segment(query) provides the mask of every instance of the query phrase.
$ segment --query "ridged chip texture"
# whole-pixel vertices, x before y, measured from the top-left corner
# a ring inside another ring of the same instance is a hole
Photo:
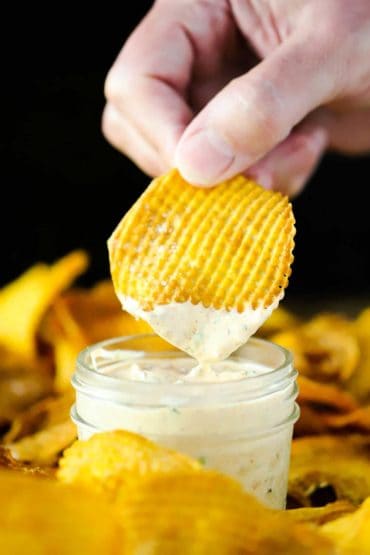
[[[293,255],[295,224],[291,206],[287,198],[279,193],[265,190],[253,181],[242,176],[238,176],[210,189],[195,188],[184,181],[176,169],[155,179],[120,222],[108,242],[112,277],[116,293],[136,300],[143,310],[152,310],[154,306],[190,301],[194,305],[201,303],[206,307],[234,309],[241,313],[247,307],[268,307],[281,296],[288,283]]]

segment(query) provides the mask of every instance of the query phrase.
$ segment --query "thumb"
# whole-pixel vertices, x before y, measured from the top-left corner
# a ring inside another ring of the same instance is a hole
[[[313,46],[308,41],[296,40],[292,36],[288,41],[280,46],[267,58],[244,75],[233,80],[212,99],[209,103],[190,123],[178,143],[175,155],[175,164],[183,176],[192,183],[204,186],[211,186],[238,173],[243,172],[288,136],[293,127],[315,108],[321,104],[330,100],[335,90],[335,67],[333,75],[328,66],[332,57],[323,55],[323,49]],[[330,61],[323,64],[323,59]]]

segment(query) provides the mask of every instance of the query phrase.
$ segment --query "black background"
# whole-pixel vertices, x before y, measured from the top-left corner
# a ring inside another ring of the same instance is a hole
[[[143,0],[128,8],[107,3],[97,9],[89,5],[84,13],[77,14],[73,9],[43,11],[39,14],[32,9],[16,8],[12,16],[12,29],[2,48],[5,57],[2,69],[1,101],[2,105],[2,181],[0,222],[1,242],[0,282],[4,284],[37,260],[51,261],[73,249],[83,246],[91,255],[91,268],[81,282],[87,285],[109,274],[106,246],[106,240],[120,218],[148,183],[148,178],[103,139],[100,129],[100,119],[104,103],[103,86],[105,75],[128,34],[152,3]],[[288,296],[319,300],[330,297],[341,299],[351,296],[370,297],[370,267],[369,252],[370,224],[368,194],[370,179],[370,156],[352,159],[331,154],[326,157],[303,194],[293,202],[297,221],[296,258]]]

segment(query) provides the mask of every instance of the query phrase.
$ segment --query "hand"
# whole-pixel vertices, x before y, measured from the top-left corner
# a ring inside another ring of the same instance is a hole
[[[103,118],[103,130],[109,141],[132,159],[148,174],[157,175],[175,165],[191,183],[208,186],[241,172],[254,176],[263,185],[293,195],[301,190],[327,147],[349,154],[363,153],[370,150],[370,1],[366,0],[158,0],[127,41],[107,77],[106,84],[107,103]]]

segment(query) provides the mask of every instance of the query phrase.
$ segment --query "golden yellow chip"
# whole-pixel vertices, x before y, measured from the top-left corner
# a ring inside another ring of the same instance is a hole
[[[298,506],[318,506],[337,500],[346,500],[357,505],[370,495],[370,440],[369,436],[354,435],[336,436],[325,435],[299,438],[294,440],[292,446],[292,455],[288,490],[290,498],[296,502]]]
[[[29,462],[38,465],[53,465],[61,452],[73,442],[76,436],[76,429],[70,418],[70,409],[75,395],[71,392],[67,392],[63,396],[45,399],[27,409],[15,419],[9,431],[4,438],[5,445],[16,460]]]
[[[209,471],[203,471],[198,473],[186,474],[180,472],[172,475],[160,475],[144,478],[131,488],[120,490],[115,502],[115,507],[121,517],[125,533],[125,553],[154,553],[164,555],[180,554],[185,555],[257,555],[271,555],[272,553],[290,555],[333,554],[331,542],[324,539],[317,530],[310,526],[295,522],[282,511],[274,511],[265,507],[253,497],[244,493],[240,485],[228,477]]]
[[[167,174],[155,179],[119,224],[109,241],[110,261],[113,281],[117,294],[137,301],[144,311],[152,310],[154,306],[190,301],[194,305],[201,304],[206,307],[234,309],[241,313],[247,308],[268,307],[281,298],[289,278],[295,230],[292,210],[287,198],[278,193],[267,191],[249,179],[239,176],[210,189],[195,188],[185,182],[175,169]]]
[[[76,251],[58,261],[53,265],[38,264],[27,271],[19,278],[5,287],[0,292],[0,347],[7,352],[15,353],[16,359],[26,365],[34,365],[36,357],[36,333],[41,319],[47,309],[60,292],[71,284],[76,277],[84,271],[88,263],[87,255],[81,251]]]
[[[359,364],[348,384],[349,390],[361,401],[370,401],[370,308],[367,308],[360,313],[354,324],[355,332],[359,342],[361,354]]]
[[[344,414],[332,414],[330,413],[322,415],[322,421],[328,428],[340,430],[348,429],[353,430],[365,432],[370,432],[370,406],[364,406],[366,407],[361,407],[351,412]]]
[[[200,463],[184,455],[157,445],[141,436],[127,431],[118,430],[111,432],[105,432],[95,435],[86,441],[77,441],[63,454],[57,476],[60,480],[66,483],[75,483],[96,491],[107,491],[113,494],[121,484],[125,486],[140,479],[147,474],[170,473],[181,470],[192,472],[198,471],[201,467]]]
[[[278,333],[272,337],[273,341],[290,350],[293,354],[296,368],[305,375],[319,381],[346,382],[354,372],[359,362],[360,356],[359,343],[355,333],[354,324],[345,318],[335,314],[323,314],[315,317],[299,327]]]
[[[336,552],[340,555],[366,555],[370,553],[370,499],[366,499],[359,509],[353,513],[342,517],[329,523],[323,525],[320,532],[333,542],[336,548]]]
[[[280,306],[275,310],[273,311],[271,315],[265,322],[258,331],[258,336],[263,337],[269,337],[273,335],[292,328],[296,327],[300,322],[299,318],[291,312],[285,308]]]
[[[309,522],[318,525],[322,525],[338,518],[346,514],[354,512],[356,508],[353,504],[345,500],[341,500],[333,503],[328,503],[327,505],[318,507],[306,507],[288,510],[286,514],[295,521],[300,522]]]
[[[2,508],[0,512],[0,553],[4,555],[44,555],[48,554],[69,555],[85,554],[94,555],[123,555],[122,548],[123,541],[121,528],[108,502],[102,497],[43,478],[24,476],[19,473],[2,470],[0,474],[0,503]]]
[[[321,383],[313,380],[305,376],[301,375],[298,377],[299,395],[299,402],[310,402],[321,408],[328,408],[335,409],[339,411],[348,412],[352,411],[358,408],[358,404],[352,395],[348,392],[334,385]]]

